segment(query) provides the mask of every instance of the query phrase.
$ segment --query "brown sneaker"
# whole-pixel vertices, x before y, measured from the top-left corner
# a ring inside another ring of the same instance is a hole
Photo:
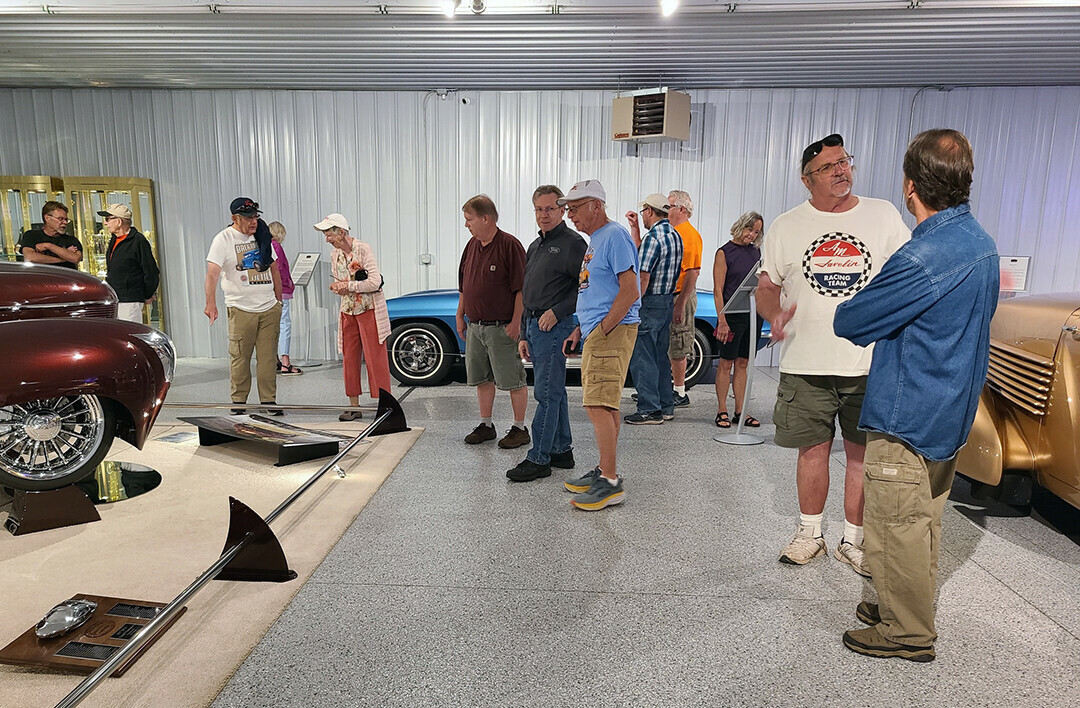
[[[511,427],[506,436],[499,440],[498,444],[500,448],[509,449],[513,449],[531,443],[530,435],[527,429],[515,427]]]
[[[868,625],[875,625],[881,622],[878,604],[865,601],[859,603],[856,609],[856,616],[858,620]]]
[[[864,655],[881,658],[898,658],[921,663],[934,661],[935,653],[933,646],[923,647],[898,644],[881,636],[876,625],[864,629],[847,631],[843,636],[843,643],[848,649]]]
[[[463,440],[468,444],[479,444],[488,441],[493,440],[497,437],[495,429],[493,425],[481,423],[468,435]]]

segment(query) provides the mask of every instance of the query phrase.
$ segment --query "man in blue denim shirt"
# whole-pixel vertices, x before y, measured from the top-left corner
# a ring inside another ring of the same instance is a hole
[[[865,458],[865,553],[880,603],[860,602],[855,615],[871,627],[844,633],[844,645],[865,655],[929,662],[935,658],[934,600],[942,514],[955,473],[957,451],[964,444],[972,425],[989,360],[989,328],[999,293],[999,261],[995,243],[973,218],[968,204],[974,159],[969,141],[958,131],[941,129],[923,132],[913,139],[903,160],[905,204],[918,222],[911,239],[890,258],[879,275],[866,288],[836,310],[834,332],[861,347],[876,341],[859,427],[868,431]]]

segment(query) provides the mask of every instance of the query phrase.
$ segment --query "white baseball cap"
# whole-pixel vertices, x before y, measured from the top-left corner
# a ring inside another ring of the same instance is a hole
[[[565,197],[557,200],[557,204],[561,206],[565,205],[569,202],[589,198],[593,198],[606,203],[606,193],[601,183],[597,180],[586,180],[574,184]]]
[[[110,216],[130,220],[132,219],[132,212],[126,205],[113,203],[115,204],[108,204],[104,210],[96,212],[100,216],[106,217]]]
[[[350,230],[349,224],[343,215],[336,213],[331,213],[318,223],[314,225],[315,230],[325,231],[335,227],[348,231]]]

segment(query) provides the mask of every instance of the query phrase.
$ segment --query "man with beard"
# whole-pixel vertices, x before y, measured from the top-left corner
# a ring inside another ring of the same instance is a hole
[[[859,347],[834,335],[832,324],[836,307],[863,288],[910,235],[896,208],[887,201],[853,195],[854,157],[845,150],[842,136],[833,134],[807,145],[801,160],[802,182],[811,194],[807,201],[776,218],[765,237],[757,301],[758,312],[771,323],[773,340],[782,340],[779,383],[774,411],[778,446],[798,449],[796,480],[800,517],[796,533],[780,555],[780,562],[801,565],[828,551],[822,533],[822,517],[829,487],[829,457],[838,416],[842,432],[846,457],[844,531],[834,555],[864,577],[870,576],[863,549],[863,460],[867,433],[857,428],[872,355],[871,347]]]
[[[42,208],[43,229],[27,230],[22,236],[19,243],[19,250],[26,262],[54,265],[76,269],[83,256],[82,246],[78,239],[66,233],[68,222],[68,209],[64,204],[54,201],[47,201]]]

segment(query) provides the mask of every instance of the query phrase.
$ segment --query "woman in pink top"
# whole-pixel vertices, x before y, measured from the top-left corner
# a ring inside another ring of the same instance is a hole
[[[284,375],[299,375],[303,373],[301,369],[292,365],[290,361],[291,320],[291,301],[295,289],[295,285],[291,277],[290,266],[283,248],[282,243],[286,236],[286,228],[279,222],[275,221],[269,224],[268,228],[273,238],[272,242],[275,264],[278,269],[282,286],[282,307],[278,347],[278,373]]]

